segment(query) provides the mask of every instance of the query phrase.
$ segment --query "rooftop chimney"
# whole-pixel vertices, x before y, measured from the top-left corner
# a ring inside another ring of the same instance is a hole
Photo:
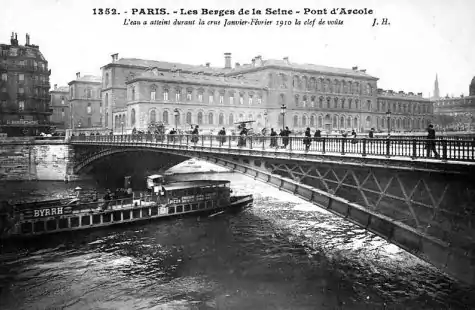
[[[76,79],[79,79],[80,77],[80,72],[77,72],[76,75]]]
[[[225,67],[223,68],[227,69],[231,69],[231,53],[224,53],[225,59]]]
[[[118,53],[113,54],[111,55],[112,61],[112,63],[116,62],[118,59]]]
[[[401,94],[404,94],[404,91],[400,91],[397,93]]]
[[[208,61],[206,64],[206,67],[210,68],[208,67],[210,67],[210,63]]]
[[[359,69],[358,68],[357,66],[353,66],[355,67],[351,67],[353,68],[351,69],[355,71]]]
[[[12,46],[16,46],[18,45],[17,34],[13,32],[12,33],[11,40],[11,44]]]
[[[423,97],[421,96],[423,95],[421,91],[420,93],[416,94],[420,97]]]
[[[283,59],[288,65],[289,63],[289,57],[284,57]]]
[[[54,88],[56,91],[57,88],[57,84],[54,84]]]
[[[255,58],[253,58],[252,61],[252,65],[254,68],[255,64]]]
[[[26,33],[26,45],[29,45],[30,43],[30,37],[28,33]]]
[[[255,57],[255,65],[257,66],[261,66],[262,64],[262,57],[259,55]]]
[[[366,69],[362,69],[360,70],[362,73],[366,73]]]
[[[236,68],[239,68],[240,67],[240,63],[236,62],[235,65]]]

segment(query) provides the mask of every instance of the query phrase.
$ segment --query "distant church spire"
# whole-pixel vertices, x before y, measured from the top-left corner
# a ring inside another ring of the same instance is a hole
[[[435,99],[439,99],[440,97],[439,91],[438,74],[436,74],[436,77],[434,85],[434,91],[433,98]]]

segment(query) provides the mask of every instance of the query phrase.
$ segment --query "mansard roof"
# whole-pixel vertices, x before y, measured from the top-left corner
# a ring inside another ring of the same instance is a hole
[[[60,86],[55,89],[52,89],[51,92],[61,92],[65,93],[63,92],[68,93],[69,91],[69,87],[67,86]]]
[[[332,67],[313,64],[300,64],[291,62],[287,59],[279,60],[274,59],[270,59],[264,60],[260,58],[255,58],[252,64],[245,64],[241,65],[237,68],[235,68],[228,74],[238,73],[242,73],[250,71],[255,71],[265,69],[265,68],[276,67],[284,69],[300,71],[304,72],[315,73],[328,74],[340,76],[347,76],[355,78],[362,78],[367,79],[378,80],[379,79],[364,72],[367,70],[358,70],[357,67],[352,69]]]
[[[192,73],[188,73],[180,72],[180,70],[175,68],[169,71],[162,71],[156,67],[151,67],[144,72],[136,76],[132,76],[127,83],[128,84],[138,81],[163,82],[172,83],[180,83],[201,86],[210,86],[233,87],[243,88],[264,89],[264,86],[260,80],[234,76],[232,77],[226,77],[222,74],[206,75],[202,74],[202,71],[196,71]]]
[[[377,97],[383,99],[409,100],[414,101],[414,100],[421,101],[425,101],[429,102],[431,100],[423,97],[422,93],[418,93],[416,94],[412,92],[407,93],[403,91],[395,92],[392,90],[388,90],[378,89],[377,92]]]
[[[174,68],[179,69],[186,72],[201,71],[205,74],[210,74],[223,73],[226,75],[235,75],[252,71],[256,71],[268,68],[275,67],[283,69],[294,70],[305,72],[326,74],[330,74],[338,76],[344,76],[367,79],[377,80],[379,79],[366,73],[365,70],[358,70],[356,67],[352,69],[332,67],[312,64],[301,64],[290,62],[286,59],[282,60],[270,59],[264,60],[260,59],[251,64],[244,64],[233,68],[213,67],[205,65],[194,65],[172,62],[139,59],[135,58],[122,58],[105,66],[115,65],[132,66],[147,69],[145,68],[156,67],[163,70],[170,70]]]
[[[156,67],[163,70],[170,70],[174,68],[179,69],[183,71],[202,71],[206,73],[219,73],[227,71],[222,68],[213,67],[202,65],[194,65],[171,62],[169,62],[152,60],[148,60],[132,58],[122,58],[117,61],[110,64],[125,65],[144,68]]]
[[[78,82],[98,83],[102,83],[102,77],[100,76],[89,75],[85,75],[75,79],[68,83],[68,85],[72,85],[70,84]]]

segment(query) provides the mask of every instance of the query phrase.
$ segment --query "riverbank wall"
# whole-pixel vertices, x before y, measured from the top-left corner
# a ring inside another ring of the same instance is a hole
[[[63,181],[68,178],[68,173],[73,162],[74,150],[72,146],[66,144],[64,140],[36,140],[32,137],[0,137],[0,181]]]

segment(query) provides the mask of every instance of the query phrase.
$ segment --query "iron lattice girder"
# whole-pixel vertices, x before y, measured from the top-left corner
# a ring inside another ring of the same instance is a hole
[[[386,170],[370,167],[359,167],[327,164],[297,163],[284,163],[279,160],[268,161],[267,167],[271,172],[295,180],[299,178],[303,184],[312,186],[366,207],[371,210],[390,217],[411,226],[420,231],[431,235],[451,243],[460,243],[468,247],[474,245],[475,237],[475,209],[471,203],[475,195],[475,184],[470,176],[451,174],[423,172],[416,171],[412,172],[404,171]]]

